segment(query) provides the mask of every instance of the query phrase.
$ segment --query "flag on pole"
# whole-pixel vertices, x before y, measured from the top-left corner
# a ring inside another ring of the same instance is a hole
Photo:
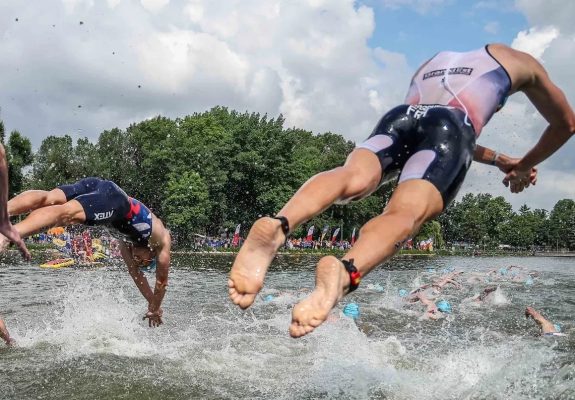
[[[409,249],[413,249],[413,240],[412,238],[408,240],[407,241],[404,245],[403,248]]]
[[[233,237],[232,244],[232,246],[236,246],[236,248],[239,244],[239,237],[241,224],[238,224],[236,227]]]
[[[323,242],[325,236],[329,230],[329,225],[327,225],[323,228],[320,241]]]
[[[353,246],[355,242],[355,237],[356,229],[355,226],[352,232],[351,239],[351,245]]]
[[[334,242],[335,242],[339,233],[340,229],[338,226],[338,229],[337,227],[333,233],[331,241]]]
[[[314,226],[312,225],[308,230],[307,234],[306,241],[310,241],[310,243],[313,239]]]
[[[83,241],[85,254],[86,258],[91,258],[93,254],[92,245],[92,239],[91,234],[89,230],[85,230],[82,234],[82,239]]]

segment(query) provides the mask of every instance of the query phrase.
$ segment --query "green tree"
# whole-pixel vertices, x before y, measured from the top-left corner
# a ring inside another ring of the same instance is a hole
[[[4,144],[5,142],[5,128],[4,124],[2,120],[0,120],[0,144]]]
[[[198,173],[191,171],[187,171],[181,174],[173,174],[169,177],[164,195],[163,208],[164,218],[170,228],[176,232],[178,237],[183,240],[189,239],[192,233],[200,231],[205,233],[204,228],[208,225],[210,212],[209,192],[206,184]]]
[[[575,202],[570,199],[564,199],[558,201],[551,212],[549,217],[550,225],[552,228],[550,232],[550,237],[551,245],[558,248],[567,248],[572,249],[569,239],[573,229],[573,218],[575,214]]]
[[[74,180],[73,158],[69,156],[73,154],[73,145],[71,137],[68,134],[62,137],[49,136],[43,140],[34,160],[32,167],[33,179],[35,188],[40,189],[50,190],[59,185],[68,183]]]
[[[28,166],[33,162],[33,155],[31,143],[29,139],[23,136],[17,131],[12,131],[10,135],[6,149],[9,167],[9,196],[12,197],[23,190],[24,180],[23,169]]]
[[[97,146],[91,142],[86,138],[80,138],[77,142],[72,155],[72,166],[71,164],[72,171],[70,171],[73,176],[73,180],[78,180],[86,177],[99,175],[98,167],[99,165],[97,151]]]
[[[435,248],[440,249],[445,248],[445,242],[443,238],[441,224],[436,220],[432,220],[425,223],[422,227],[419,232],[416,236],[414,240],[415,243],[431,238],[433,239]]]

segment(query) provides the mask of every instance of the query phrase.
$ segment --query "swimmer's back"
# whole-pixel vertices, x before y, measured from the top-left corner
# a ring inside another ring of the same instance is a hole
[[[512,86],[511,78],[503,66],[491,55],[487,45],[483,48],[466,52],[441,51],[425,63],[416,73],[412,79],[409,91],[406,98],[406,103],[411,105],[420,104],[432,104],[458,108],[466,114],[466,120],[470,121],[477,135],[495,112],[501,108],[509,94]]]

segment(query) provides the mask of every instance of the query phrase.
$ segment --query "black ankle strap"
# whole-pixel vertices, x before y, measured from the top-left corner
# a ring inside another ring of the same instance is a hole
[[[290,229],[289,224],[289,222],[286,217],[281,216],[277,216],[275,217],[271,217],[278,220],[281,222],[281,227],[282,231],[287,239]]]
[[[341,260],[346,270],[349,274],[350,278],[350,284],[348,293],[350,293],[357,289],[361,281],[361,275],[360,273],[354,265],[354,263],[353,265],[354,259],[349,259],[351,260]]]

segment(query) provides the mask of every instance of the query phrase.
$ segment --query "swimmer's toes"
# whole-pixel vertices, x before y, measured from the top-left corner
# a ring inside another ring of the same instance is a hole
[[[249,307],[255,302],[256,294],[247,293],[249,294],[240,293],[233,288],[229,288],[229,296],[231,300],[234,304],[239,306],[240,308],[245,309]]]
[[[321,324],[321,322],[318,322],[318,323],[314,325],[310,324],[303,324],[295,323],[295,322],[291,324],[289,332],[292,337],[296,338],[304,336],[312,332],[315,328]]]
[[[246,309],[249,307],[254,303],[256,296],[255,294],[245,294],[240,296],[242,297],[240,298],[238,303],[235,304],[239,305],[241,309]]]

